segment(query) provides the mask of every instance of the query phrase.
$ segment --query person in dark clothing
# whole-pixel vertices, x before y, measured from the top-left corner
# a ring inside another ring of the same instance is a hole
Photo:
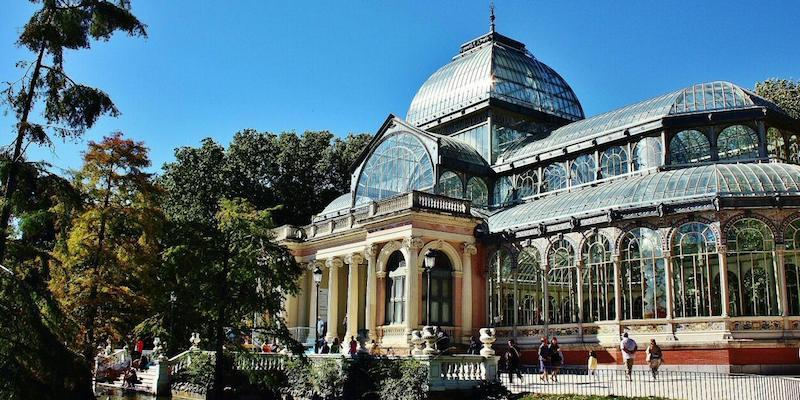
[[[437,326],[436,333],[437,339],[435,345],[436,350],[440,351],[445,351],[449,348],[450,344],[450,338],[445,331],[438,327]]]
[[[563,362],[563,356],[558,344],[558,341],[556,337],[553,337],[549,346],[549,350],[551,362],[551,377],[554,382],[557,382],[557,377],[561,366]]]
[[[322,345],[320,348],[320,354],[329,354],[330,352],[330,347],[327,342],[323,340]]]
[[[480,347],[481,347],[475,336],[471,336],[470,339],[469,346],[467,352],[467,354],[477,355],[480,351]]]
[[[506,367],[509,377],[509,382],[513,384],[514,373],[521,381],[522,375],[520,370],[521,354],[520,350],[518,349],[514,340],[508,340],[508,349],[505,354],[505,359]]]
[[[541,373],[540,380],[547,382],[549,381],[549,374],[551,358],[549,344],[546,336],[541,338],[541,343],[538,350],[538,354],[540,366]]]

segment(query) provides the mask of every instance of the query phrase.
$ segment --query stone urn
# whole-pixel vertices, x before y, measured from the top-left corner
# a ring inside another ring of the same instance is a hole
[[[366,342],[367,338],[365,336],[367,335],[358,335],[357,339],[358,345],[358,347],[357,352],[361,354],[368,354],[369,350],[366,346]]]
[[[191,336],[189,341],[191,345],[190,350],[199,350],[199,345],[201,341],[201,339],[199,333],[194,332]]]
[[[428,355],[438,354],[440,352],[436,349],[437,333],[437,327],[433,326],[424,326],[421,335],[423,340],[425,341],[426,345],[423,351],[423,354]]]
[[[412,355],[422,355],[425,341],[422,337],[421,331],[417,330],[413,330],[411,333],[411,337],[410,341],[413,347],[412,350]]]
[[[152,352],[152,358],[157,361],[162,361],[165,359],[164,354],[162,343],[159,337],[155,337],[153,341],[153,345],[154,345]]]
[[[494,328],[482,328],[478,331],[480,332],[480,337],[479,339],[483,345],[483,347],[480,351],[480,354],[485,357],[494,356],[495,352],[492,347],[496,340],[496,332]]]

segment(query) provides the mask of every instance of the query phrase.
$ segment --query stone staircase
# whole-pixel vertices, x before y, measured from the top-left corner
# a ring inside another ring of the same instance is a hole
[[[124,386],[124,375],[120,377],[115,381],[111,385],[117,388],[127,389],[145,393],[156,394],[156,382],[158,375],[158,368],[151,367],[144,371],[137,371],[137,376],[140,382],[132,386]]]

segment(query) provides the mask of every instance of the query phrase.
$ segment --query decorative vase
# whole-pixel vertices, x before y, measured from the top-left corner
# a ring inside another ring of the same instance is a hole
[[[496,332],[494,328],[481,328],[479,332],[480,332],[480,340],[484,347],[480,351],[480,355],[487,357],[496,355],[492,347],[496,340]]]
[[[410,341],[413,346],[412,351],[412,355],[423,355],[423,348],[425,341],[422,337],[420,330],[413,330],[411,333],[411,337]]]

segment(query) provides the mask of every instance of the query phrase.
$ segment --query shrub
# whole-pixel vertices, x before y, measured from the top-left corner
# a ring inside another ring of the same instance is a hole
[[[378,378],[378,382],[380,389],[380,398],[383,400],[423,400],[427,398],[428,384],[428,371],[426,366],[418,361],[413,359],[404,359],[400,361],[388,361],[373,375]]]

